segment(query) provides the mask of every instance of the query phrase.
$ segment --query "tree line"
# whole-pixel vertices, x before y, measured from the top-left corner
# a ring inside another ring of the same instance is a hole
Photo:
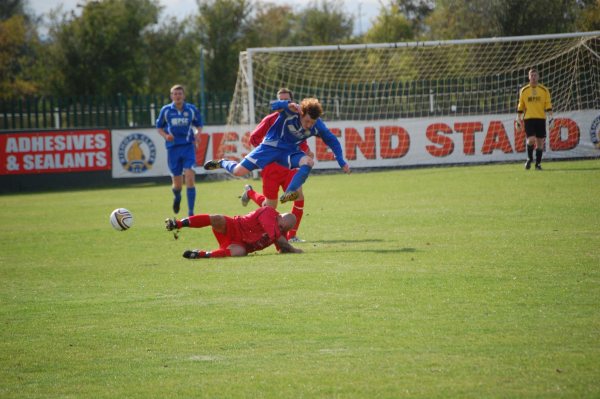
[[[379,13],[366,33],[354,34],[355,16],[344,10],[336,0],[315,0],[300,10],[259,0],[197,0],[197,13],[182,20],[162,17],[163,8],[157,0],[82,0],[77,11],[65,11],[59,7],[44,15],[37,15],[26,0],[3,0],[0,4],[0,100],[33,96],[113,96],[119,94],[136,95],[167,93],[173,83],[183,83],[190,91],[199,92],[201,54],[203,60],[204,90],[211,92],[232,92],[236,81],[239,53],[248,47],[300,46],[460,39],[557,33],[600,30],[600,0],[415,0],[389,0],[381,2]]]

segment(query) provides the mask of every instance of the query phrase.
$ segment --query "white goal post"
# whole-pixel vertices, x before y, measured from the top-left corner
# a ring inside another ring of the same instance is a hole
[[[269,112],[269,105],[280,87],[289,87],[297,100],[306,97],[317,97],[323,104],[325,121],[365,121],[450,116],[487,115],[515,113],[519,88],[527,83],[528,68],[536,67],[540,74],[540,82],[550,88],[555,112],[600,109],[600,31],[578,33],[463,40],[301,47],[250,48],[240,54],[238,77],[228,119],[228,125],[255,124]]]

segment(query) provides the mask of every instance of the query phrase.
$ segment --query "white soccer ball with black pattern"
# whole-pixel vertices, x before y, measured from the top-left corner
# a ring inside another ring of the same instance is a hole
[[[113,228],[119,231],[123,231],[128,229],[132,227],[133,223],[133,216],[130,211],[124,208],[118,208],[113,211],[110,216],[110,222]]]

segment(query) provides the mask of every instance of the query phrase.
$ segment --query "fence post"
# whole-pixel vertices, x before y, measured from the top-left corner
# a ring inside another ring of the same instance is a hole
[[[60,112],[59,107],[55,107],[54,110],[54,125],[55,129],[59,129],[60,127]]]

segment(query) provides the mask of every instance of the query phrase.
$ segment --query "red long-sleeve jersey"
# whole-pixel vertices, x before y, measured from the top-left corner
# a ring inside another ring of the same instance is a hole
[[[265,206],[259,208],[252,212],[246,215],[233,217],[234,226],[236,226],[235,231],[228,231],[228,235],[232,240],[243,242],[248,253],[264,249],[272,244],[282,235],[278,225],[277,220],[278,212],[272,207]]]

